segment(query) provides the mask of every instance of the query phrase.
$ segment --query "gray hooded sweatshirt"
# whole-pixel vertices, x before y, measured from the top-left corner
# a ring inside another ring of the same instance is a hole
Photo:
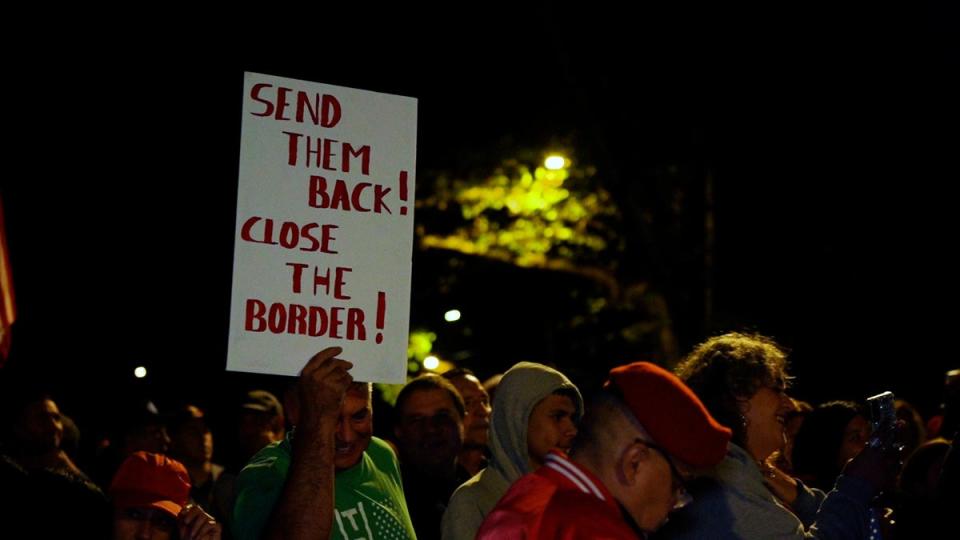
[[[491,456],[487,467],[462,485],[453,493],[442,519],[442,539],[447,540],[469,540],[474,538],[485,517],[493,508],[515,480],[530,472],[527,439],[528,421],[535,406],[546,397],[561,389],[571,389],[575,395],[576,422],[582,417],[584,408],[582,396],[576,386],[560,372],[540,364],[521,361],[505,373],[496,389],[492,412],[489,441]]]

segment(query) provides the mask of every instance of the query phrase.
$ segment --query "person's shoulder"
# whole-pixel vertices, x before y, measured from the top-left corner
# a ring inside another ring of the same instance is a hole
[[[528,474],[517,480],[494,506],[492,510],[486,515],[476,536],[477,540],[483,540],[505,538],[521,538],[530,537],[531,533],[536,529],[545,506],[551,498],[553,485],[549,483],[544,483],[544,479],[532,474]]]
[[[523,476],[511,485],[495,505],[495,509],[503,509],[507,508],[518,509],[525,511],[535,511],[535,509],[541,509],[550,502],[557,492],[558,485],[549,479],[535,473],[530,473]]]
[[[624,520],[620,511],[591,494],[586,494],[578,490],[557,490],[546,505],[541,518],[544,531],[550,531],[552,536],[575,539],[586,538],[634,538],[635,534]]]
[[[481,471],[456,488],[451,497],[448,503],[448,508],[456,506],[459,507],[467,506],[473,503],[473,499],[477,496],[477,492],[481,489],[480,482],[484,471]]]
[[[279,459],[290,457],[292,453],[292,447],[290,442],[285,438],[267,445],[257,452],[250,460],[247,465],[273,461]]]
[[[391,445],[386,441],[374,436],[371,439],[366,451],[375,461],[380,462],[383,460],[387,460],[397,462],[396,454]]]
[[[484,469],[465,481],[456,489],[454,493],[461,491],[469,491],[480,488],[487,481],[483,480],[490,475],[489,469]]]
[[[370,471],[374,470],[380,473],[391,477],[393,482],[402,487],[401,473],[397,456],[391,445],[382,439],[376,437],[372,437],[370,443],[364,453],[363,460],[365,464],[364,469]]]
[[[484,500],[484,503],[488,509],[494,504],[509,490],[511,483],[504,478],[496,469],[488,467],[467,480],[458,487],[451,498],[451,504],[454,498],[459,497],[466,501],[479,501]]]
[[[584,493],[578,490],[570,489],[559,489],[554,492],[548,504],[548,510],[562,515],[572,512],[582,511],[591,514],[597,514],[608,512],[609,506],[603,501],[591,494]]]
[[[729,513],[729,508],[733,505],[742,506],[754,498],[750,489],[738,482],[732,482],[711,476],[701,476],[687,483],[687,490],[696,502],[685,507],[673,516],[686,515],[696,515],[702,520],[717,518],[719,515]]]
[[[249,539],[258,538],[266,524],[270,514],[281,494],[289,470],[291,459],[290,444],[286,439],[268,445],[259,451],[240,472],[236,479],[234,505],[232,510],[234,535],[237,539]]]
[[[265,474],[275,473],[284,476],[289,468],[292,456],[289,442],[285,440],[281,440],[270,444],[258,451],[242,469],[238,476],[238,480],[242,482],[246,478],[253,476],[259,476]]]
[[[475,536],[483,521],[485,514],[481,500],[484,496],[478,491],[480,472],[456,489],[449,499],[441,521],[442,537],[448,539],[471,538]]]
[[[506,537],[523,537],[531,534],[537,537],[552,537],[574,539],[597,538],[633,538],[633,534],[616,511],[606,503],[589,494],[585,494],[577,490],[558,489],[557,484],[536,474],[528,474],[516,481],[487,517],[478,538],[501,538],[500,532],[509,531]]]

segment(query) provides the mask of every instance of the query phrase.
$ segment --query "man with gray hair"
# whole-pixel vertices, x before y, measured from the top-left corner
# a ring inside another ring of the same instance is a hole
[[[259,452],[242,471],[238,480],[238,493],[234,511],[234,535],[236,539],[352,538],[415,538],[405,501],[397,458],[387,443],[373,436],[371,393],[370,383],[355,383],[348,371],[353,365],[335,357],[343,351],[334,346],[318,353],[305,366],[296,384],[297,398],[287,412],[295,427],[284,440],[270,445]]]

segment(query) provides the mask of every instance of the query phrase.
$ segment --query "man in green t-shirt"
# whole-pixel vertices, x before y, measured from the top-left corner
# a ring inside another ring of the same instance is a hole
[[[384,538],[416,539],[407,509],[396,456],[386,442],[372,436],[371,389],[369,383],[354,383],[348,371],[352,364],[336,358],[342,349],[336,347],[323,350],[311,359],[302,371],[297,383],[297,400],[287,413],[297,427],[285,439],[267,446],[254,456],[238,477],[233,529],[235,539],[339,538],[343,540]]]

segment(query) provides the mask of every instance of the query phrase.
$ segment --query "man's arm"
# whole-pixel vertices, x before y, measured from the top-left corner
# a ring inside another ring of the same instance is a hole
[[[334,437],[344,394],[352,379],[348,371],[352,364],[334,357],[343,350],[337,347],[325,349],[313,357],[303,369],[298,382],[298,397],[300,404],[300,421],[295,432],[291,465],[282,494],[277,505],[273,510],[264,538],[273,540],[326,539],[330,537],[333,525],[334,499],[334,458],[335,446]]]

